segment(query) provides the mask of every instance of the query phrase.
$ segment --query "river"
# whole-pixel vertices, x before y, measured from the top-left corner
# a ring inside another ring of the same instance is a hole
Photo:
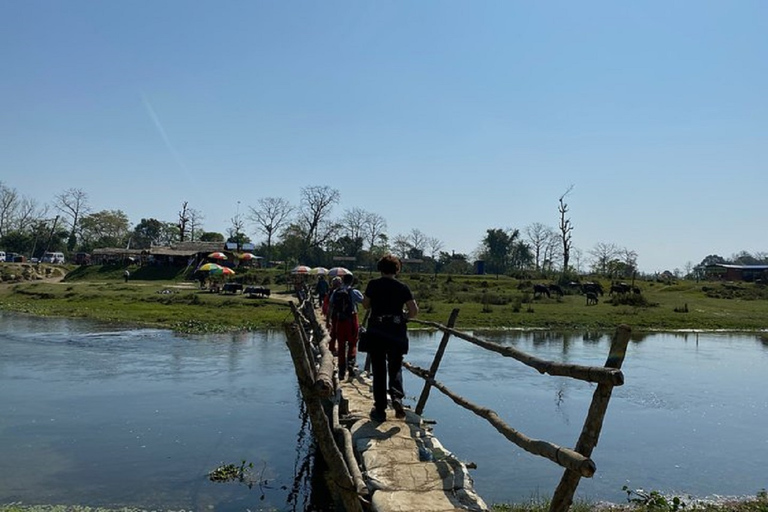
[[[239,511],[248,510],[325,510],[328,501],[315,477],[310,434],[283,334],[275,331],[230,335],[182,336],[163,330],[121,328],[82,320],[39,318],[0,312],[0,502],[48,503],[153,509]],[[623,501],[622,485],[701,496],[753,494],[768,486],[764,463],[768,450],[768,345],[754,334],[651,334],[631,341],[624,365],[626,384],[614,390],[598,447],[592,454],[598,468],[594,478],[582,480],[576,497],[593,500]],[[506,422],[527,435],[572,447],[578,436],[594,386],[569,379],[542,376],[528,367],[452,338],[437,379],[469,399],[494,409]],[[475,487],[488,503],[526,500],[536,496],[550,496],[562,472],[553,463],[520,450],[483,421],[433,390],[423,415],[436,420],[435,434],[459,458],[476,463]],[[547,332],[486,334],[487,338],[545,358],[591,365],[603,365],[610,341],[607,335],[565,335]],[[440,337],[437,333],[413,332],[409,362],[428,368]],[[248,482],[211,483],[206,474],[223,463],[239,465],[243,460],[254,465]],[[414,405],[422,381],[406,372],[407,404]]]

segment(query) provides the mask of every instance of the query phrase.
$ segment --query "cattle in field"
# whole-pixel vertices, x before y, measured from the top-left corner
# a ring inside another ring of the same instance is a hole
[[[563,289],[558,285],[556,284],[549,284],[548,286],[550,293],[552,293],[556,294],[561,297],[563,297],[564,293]]]
[[[584,282],[581,286],[582,293],[586,294],[589,293],[593,293],[597,295],[603,296],[604,292],[603,288],[599,283],[595,282]]]
[[[230,293],[235,294],[239,291],[242,292],[243,290],[243,285],[240,283],[226,283],[223,285],[222,292],[225,293]]]
[[[534,294],[534,298],[541,297],[542,295],[546,295],[549,299],[550,293],[549,289],[547,285],[539,284],[535,284],[533,288]]]
[[[243,291],[243,293],[248,295],[249,298],[253,298],[258,297],[266,298],[270,297],[271,292],[269,288],[263,287],[251,286],[247,286]]]
[[[630,293],[632,291],[632,287],[626,283],[615,283],[611,285],[609,295],[619,294],[621,295]]]
[[[596,293],[592,292],[588,292],[584,295],[586,295],[586,305],[596,305],[598,302],[598,297]]]

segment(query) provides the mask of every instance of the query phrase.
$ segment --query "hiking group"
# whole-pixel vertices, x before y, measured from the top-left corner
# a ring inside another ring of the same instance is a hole
[[[357,351],[360,329],[357,311],[360,304],[369,311],[366,335],[369,342],[368,352],[370,360],[373,383],[374,406],[370,413],[371,420],[382,422],[386,420],[386,411],[389,397],[397,418],[406,418],[402,401],[405,395],[403,387],[402,368],[403,358],[408,352],[407,320],[418,315],[418,307],[409,287],[396,278],[401,268],[400,260],[391,254],[381,258],[376,264],[381,276],[368,282],[364,294],[354,288],[354,278],[351,274],[333,278],[330,287],[323,277],[319,280],[316,289],[330,334],[330,350],[338,358],[339,378],[354,377],[357,373]]]

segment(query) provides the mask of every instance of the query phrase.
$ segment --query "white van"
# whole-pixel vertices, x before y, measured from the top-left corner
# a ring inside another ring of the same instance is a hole
[[[65,260],[64,254],[60,252],[45,252],[43,256],[41,261],[44,263],[63,264]]]
[[[4,251],[0,251],[0,262],[5,262],[6,258],[6,253]]]

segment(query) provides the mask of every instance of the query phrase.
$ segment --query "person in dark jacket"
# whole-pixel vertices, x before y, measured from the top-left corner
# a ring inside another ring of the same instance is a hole
[[[392,255],[386,255],[380,259],[376,266],[382,277],[371,280],[366,288],[363,300],[363,308],[371,310],[368,322],[368,335],[371,340],[369,351],[373,380],[374,406],[370,414],[371,419],[381,422],[386,420],[387,396],[388,391],[397,418],[406,418],[402,402],[404,395],[402,372],[403,356],[408,352],[407,319],[414,318],[418,313],[418,307],[409,287],[395,278],[401,269],[400,259]]]

